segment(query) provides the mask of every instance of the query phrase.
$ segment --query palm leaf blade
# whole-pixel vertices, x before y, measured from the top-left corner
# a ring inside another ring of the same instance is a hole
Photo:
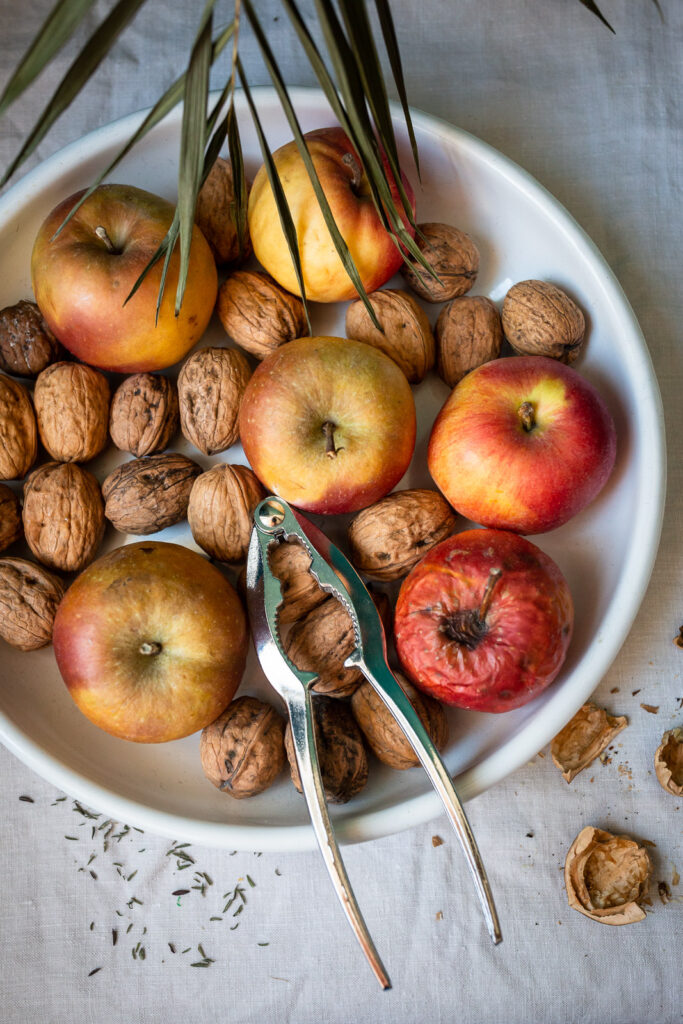
[[[408,133],[418,178],[420,177],[419,154],[407,97],[407,93],[399,47],[388,0],[374,0],[394,80],[403,112]]]

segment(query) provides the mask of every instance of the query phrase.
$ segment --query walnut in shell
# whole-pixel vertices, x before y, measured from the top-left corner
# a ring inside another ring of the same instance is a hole
[[[355,649],[355,639],[351,619],[341,602],[329,595],[322,603],[313,608],[301,619],[294,623],[284,643],[287,656],[299,669],[317,673],[320,678],[313,686],[315,692],[338,698],[350,696],[360,684],[363,678],[359,668],[345,668],[343,662]]]
[[[328,802],[335,804],[344,804],[364,788],[368,777],[368,761],[361,732],[349,708],[345,703],[321,696],[313,698],[314,723],[316,746],[325,795]],[[289,763],[292,780],[298,791],[302,791],[290,727],[288,722],[285,734],[285,747]]]
[[[204,454],[212,455],[230,448],[238,439],[238,417],[240,404],[252,371],[244,354],[234,349],[207,347],[190,356],[183,365],[178,380],[178,387],[181,429],[184,436]]]
[[[218,157],[198,195],[195,213],[195,221],[209,244],[217,264],[222,265],[236,265],[242,262],[250,255],[251,247],[247,225],[245,224],[241,248],[235,217],[236,209],[232,168],[229,160]]]
[[[569,783],[603,751],[628,724],[628,719],[624,716],[611,716],[603,709],[598,707],[591,701],[582,706],[574,716],[554,738],[551,744],[551,754],[553,762],[561,771],[564,779]]]
[[[187,513],[190,494],[194,481],[203,472],[198,464],[181,454],[166,453],[133,460],[120,466],[106,477],[102,485],[102,494],[105,500],[105,516],[119,532],[139,535],[155,533],[184,519]]]
[[[349,525],[348,540],[352,562],[361,573],[382,581],[396,580],[406,575],[431,548],[454,532],[457,520],[455,512],[438,492],[427,489],[413,489],[393,492],[357,514]]]
[[[203,771],[209,781],[223,792],[236,799],[248,798],[264,791],[273,783],[284,767],[285,761],[284,735],[285,721],[272,706],[252,697],[245,696],[235,699],[216,720],[202,731],[200,742],[200,754]]]
[[[15,305],[0,310],[0,371],[17,376],[33,378],[53,362],[61,358],[63,351],[61,346],[46,324],[38,307],[34,302],[22,300]]]
[[[281,345],[309,333],[302,301],[284,289],[264,273],[251,271],[237,271],[231,275],[219,289],[217,305],[218,315],[227,334],[240,346],[258,359],[262,359]]]
[[[35,461],[37,453],[37,428],[35,416],[29,393],[24,386],[7,376],[0,374],[0,480],[11,480],[23,478]]]
[[[346,336],[361,341],[381,350],[398,364],[410,383],[417,383],[423,380],[427,372],[433,367],[435,359],[435,341],[427,315],[417,301],[405,291],[387,289],[376,291],[368,297],[382,330],[378,330],[372,321],[369,313],[361,299],[349,304],[346,315]]]
[[[508,292],[504,300],[502,310],[502,322],[504,334],[516,354],[547,356],[568,364],[576,359],[582,347],[585,331],[584,315],[574,301],[560,288],[541,280],[526,280],[514,285]]]
[[[647,851],[627,836],[616,836],[608,832],[590,826],[583,829],[575,839],[567,855],[564,874],[569,906],[593,920],[610,925],[623,925],[645,919],[645,913],[639,904],[647,895],[651,866]]]
[[[308,612],[328,599],[329,595],[320,587],[310,571],[311,559],[302,544],[296,541],[272,543],[268,552],[271,571],[279,579],[282,596],[278,619],[280,625],[288,624],[304,618]]]
[[[85,364],[65,361],[54,363],[40,373],[35,383],[34,402],[39,433],[42,442],[52,459],[63,462],[86,462],[99,454],[107,445],[110,395],[109,384],[103,374]]]
[[[6,484],[0,484],[0,551],[3,551],[20,538],[23,531],[21,517],[21,511],[18,497]]]
[[[24,486],[23,523],[26,540],[35,557],[46,566],[68,572],[79,572],[93,560],[101,543],[104,531],[104,509],[99,484],[93,475],[78,464],[50,462],[33,471]]]
[[[36,564],[22,558],[0,557],[0,635],[7,643],[22,651],[34,650],[51,643],[54,618],[65,589],[63,581]]]
[[[655,754],[655,770],[658,781],[664,790],[677,797],[683,796],[683,728],[678,727],[664,733],[660,744]]]
[[[421,298],[434,303],[446,301],[469,292],[475,281],[479,267],[479,251],[470,236],[452,226],[436,222],[429,222],[418,225],[419,232],[415,240],[430,266],[438,276],[438,281],[423,267],[411,258],[402,266],[402,274],[410,288]]]
[[[367,743],[381,762],[396,770],[402,770],[419,765],[419,759],[394,718],[371,684],[365,680],[351,697],[351,708],[354,716],[363,733]],[[432,741],[439,750],[443,749],[448,740],[448,723],[444,709],[438,701],[416,690],[402,674],[394,673],[395,677],[408,697]]]
[[[194,540],[211,557],[219,561],[235,564],[245,560],[249,545],[253,523],[253,512],[256,506],[267,494],[251,469],[241,465],[220,464],[203,473],[194,481],[190,495],[187,516]]]
[[[463,296],[453,300],[442,309],[436,324],[437,372],[448,386],[452,387],[473,369],[499,356],[503,340],[503,334],[500,315],[493,302],[485,296]]]
[[[120,449],[139,457],[163,451],[167,447],[180,426],[177,388],[174,381],[165,376],[151,373],[138,373],[126,378],[115,392],[111,403],[109,429],[113,443]]]

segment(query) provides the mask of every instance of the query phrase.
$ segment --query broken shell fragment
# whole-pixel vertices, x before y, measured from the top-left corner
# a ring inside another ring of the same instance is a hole
[[[568,783],[602,753],[620,731],[628,725],[628,719],[624,716],[611,716],[603,709],[590,702],[582,706],[574,716],[555,737],[551,744],[551,754],[553,762],[562,772],[563,777]]]
[[[659,782],[663,789],[674,796],[683,796],[683,728],[678,727],[663,734],[661,742],[655,754],[655,771]]]
[[[565,883],[569,906],[597,922],[613,925],[623,925],[643,920],[646,914],[639,904],[646,897],[652,866],[646,850],[635,841],[626,836],[616,836],[600,829],[588,826],[582,830],[571,845],[565,863]]]

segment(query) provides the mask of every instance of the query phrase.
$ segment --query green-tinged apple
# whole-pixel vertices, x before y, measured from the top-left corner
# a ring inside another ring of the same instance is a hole
[[[51,331],[73,355],[82,361],[105,370],[129,373],[162,369],[178,362],[203,335],[215,305],[217,290],[217,272],[212,252],[198,227],[193,230],[187,282],[180,313],[175,315],[176,290],[181,256],[177,244],[169,262],[163,298],[157,319],[157,304],[164,259],[157,261],[131,299],[129,294],[166,234],[174,215],[174,206],[160,197],[132,186],[111,184],[98,186],[57,236],[53,237],[83,192],[65,199],[45,219],[34,242],[31,267],[34,295],[41,312]]]
[[[334,337],[299,338],[277,349],[259,364],[248,384],[240,407],[239,426],[241,440],[249,463],[265,487],[304,511],[331,514],[357,511],[389,493],[399,481],[409,465],[415,445],[416,423],[414,399],[406,378],[395,362],[376,348],[357,341]]]
[[[448,704],[479,711],[502,712],[520,707],[542,692],[556,677],[564,661],[573,630],[573,604],[566,580],[553,560],[527,539],[507,531],[475,529],[452,536],[433,548],[403,581],[395,612],[395,636],[398,655],[406,672],[421,690]]]
[[[358,270],[365,290],[370,293],[382,286],[402,265],[402,256],[375,209],[369,185],[357,153],[343,129],[332,126],[307,133],[305,139],[322,188],[336,223]],[[338,255],[296,142],[292,141],[276,151],[273,156],[296,229],[306,295],[311,301],[332,302],[356,298],[357,293]],[[254,254],[267,271],[286,289],[298,295],[300,290],[265,167],[261,167],[255,178],[249,198],[248,219]],[[407,220],[395,180],[387,169],[393,200],[411,237],[415,232]],[[403,188],[414,212],[414,196],[408,180],[402,175]]]
[[[248,638],[246,618],[240,598],[225,577],[203,557],[184,547],[169,543],[145,541],[118,548],[97,560],[75,580],[60,603],[54,623],[53,644],[59,669],[76,706],[97,726],[116,737],[152,744],[177,739],[202,729],[226,709],[238,686],[245,666]]]
[[[542,533],[560,527],[592,501],[605,484],[613,468],[616,450],[616,430],[607,406],[595,387],[572,368],[544,356],[523,356],[493,360],[472,371],[456,385],[433,425],[428,448],[428,467],[435,482],[449,502],[461,515],[485,526],[528,534]]]

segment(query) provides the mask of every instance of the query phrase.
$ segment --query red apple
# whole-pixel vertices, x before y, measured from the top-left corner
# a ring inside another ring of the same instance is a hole
[[[407,470],[413,452],[416,433],[415,407],[410,386],[397,364],[378,349],[357,341],[333,337],[299,338],[277,349],[259,364],[250,380],[240,408],[239,425],[241,441],[250,464],[265,487],[301,509],[319,513],[345,513],[359,510],[389,493]]]
[[[573,625],[573,604],[567,583],[554,561],[529,541],[511,532],[477,529],[457,534],[440,543],[415,567],[402,584],[395,612],[395,635],[398,654],[404,669],[419,688],[445,703],[478,711],[501,712],[522,706],[546,688],[558,674],[570,642]]]
[[[179,245],[171,255],[158,322],[155,315],[164,259],[152,268],[133,297],[126,302],[132,288],[166,234],[174,215],[174,207],[162,198],[132,186],[110,184],[97,188],[55,239],[54,235],[83,192],[62,201],[46,218],[35,240],[32,256],[32,280],[36,301],[50,329],[71,353],[88,364],[108,370],[127,373],[162,369],[179,361],[202,336],[212,314],[217,294],[216,265],[206,240],[197,227],[193,231],[188,278],[180,314],[175,316],[175,300],[180,260]]]
[[[355,263],[366,291],[371,292],[382,286],[403,264],[401,254],[385,228],[374,206],[368,182],[355,149],[342,128],[330,127],[306,133],[305,139],[322,187],[336,223]],[[296,229],[306,295],[311,301],[330,302],[356,298],[357,293],[338,255],[296,143],[292,141],[276,151],[273,156]],[[254,253],[261,264],[284,288],[297,295],[300,291],[265,167],[261,167],[257,174],[249,197],[248,218]],[[391,172],[387,174],[396,208],[403,214],[401,199]],[[408,180],[402,175],[403,186],[414,211],[414,196]],[[403,222],[412,237],[414,232],[404,215]]]
[[[535,355],[493,360],[472,371],[457,384],[434,422],[428,449],[428,467],[435,482],[449,502],[461,515],[485,526],[533,535],[561,526],[593,500],[608,479],[615,461],[616,435],[613,419],[597,390],[574,370],[556,360]]]
[[[146,541],[118,548],[97,560],[75,580],[60,603],[54,623],[53,640],[58,667],[76,705],[95,725],[120,738],[148,743],[174,740],[202,729],[222,713],[236,692],[245,666],[248,632],[243,606],[233,587],[215,567],[195,552],[175,544]]]

